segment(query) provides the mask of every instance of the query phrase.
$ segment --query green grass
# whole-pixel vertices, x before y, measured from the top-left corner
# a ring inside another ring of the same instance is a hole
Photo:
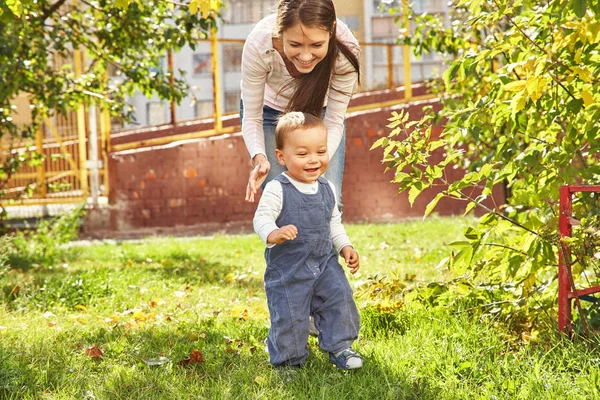
[[[365,356],[365,368],[351,372],[337,371],[329,362],[312,337],[309,343],[310,354],[307,366],[289,379],[270,368],[263,343],[268,330],[268,314],[262,283],[264,246],[255,235],[219,236],[188,238],[151,238],[141,241],[71,247],[68,259],[58,265],[22,267],[2,278],[3,305],[0,309],[0,398],[99,399],[315,399],[554,399],[600,399],[600,351],[597,342],[558,340],[551,334],[536,343],[519,339],[485,316],[408,306],[391,313],[380,313],[363,299],[357,299],[362,317],[361,335],[354,347]],[[472,222],[465,219],[434,218],[390,225],[350,225],[346,227],[362,258],[361,273],[348,278],[356,288],[375,273],[425,281],[444,278],[446,271],[435,268],[441,258],[449,254],[447,243],[459,239],[463,226]],[[184,366],[177,365],[195,349],[202,352],[205,362]],[[92,359],[84,351],[96,344],[103,353],[102,359]],[[172,361],[152,367],[143,361],[163,356]]]

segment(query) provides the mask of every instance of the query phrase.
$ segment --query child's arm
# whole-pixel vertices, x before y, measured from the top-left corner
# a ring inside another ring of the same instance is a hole
[[[276,244],[282,243],[288,240],[293,240],[297,234],[297,230],[295,226],[289,225],[279,228],[276,224],[276,220],[281,212],[282,204],[282,191],[281,184],[277,181],[271,181],[266,185],[258,205],[253,221],[253,225],[256,232],[267,245],[267,247],[272,247]]]
[[[336,197],[330,224],[330,231],[331,239],[336,250],[344,259],[347,265],[351,270],[352,275],[357,272],[360,266],[359,257],[350,240],[341,221],[341,214],[338,207],[338,201]],[[329,183],[335,196],[336,191],[334,186],[330,181]]]

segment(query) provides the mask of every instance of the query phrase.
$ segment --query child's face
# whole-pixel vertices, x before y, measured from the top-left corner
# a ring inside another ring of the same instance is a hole
[[[287,133],[284,138],[283,150],[276,149],[276,154],[281,165],[287,167],[287,172],[290,177],[300,182],[307,183],[312,183],[316,181],[318,177],[325,173],[329,163],[329,157],[327,149],[327,133],[325,127],[316,127],[307,129],[299,129]]]

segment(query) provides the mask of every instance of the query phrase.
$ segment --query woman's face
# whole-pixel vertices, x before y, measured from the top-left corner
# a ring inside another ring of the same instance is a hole
[[[291,61],[300,73],[310,73],[318,63],[324,59],[327,54],[330,37],[330,32],[323,27],[308,27],[300,23],[289,28],[282,33],[283,48],[285,55],[289,61]]]

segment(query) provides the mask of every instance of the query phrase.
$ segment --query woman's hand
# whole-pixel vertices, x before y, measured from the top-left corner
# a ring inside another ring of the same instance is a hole
[[[257,192],[259,188],[265,180],[267,176],[270,169],[270,164],[266,157],[262,154],[257,154],[253,159],[253,163],[254,167],[250,175],[248,183],[246,192],[245,201],[254,202],[254,197]]]

